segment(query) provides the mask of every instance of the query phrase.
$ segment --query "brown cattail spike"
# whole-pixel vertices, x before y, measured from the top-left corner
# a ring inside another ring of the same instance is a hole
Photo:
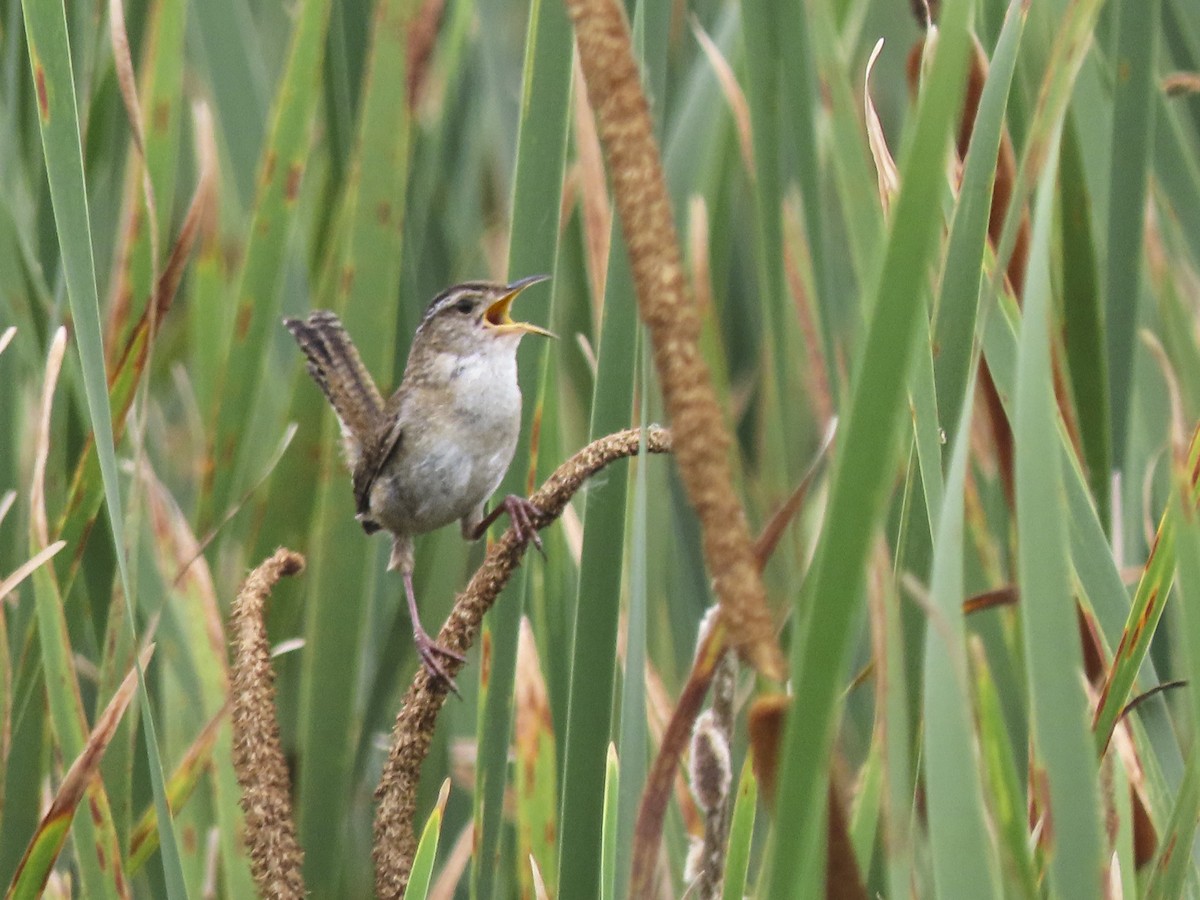
[[[754,555],[744,510],[734,491],[729,455],[732,440],[699,347],[700,317],[689,293],[648,104],[643,92],[622,5],[614,0],[565,0],[574,24],[580,61],[597,122],[634,277],[641,317],[648,326],[665,405],[671,421],[680,475],[702,526],[705,555],[733,646],[763,674],[778,681],[786,678],[786,665],[776,637]]]
[[[246,817],[244,841],[250,858],[251,870],[261,898],[302,898],[306,896],[302,873],[303,853],[298,843],[292,810],[290,783],[275,711],[274,679],[264,620],[265,604],[272,588],[282,576],[295,574],[304,568],[304,557],[282,548],[250,574],[236,599],[232,614],[234,658],[231,692],[233,700],[233,764],[242,793],[241,805]]]
[[[382,900],[404,896],[417,844],[413,826],[421,766],[429,751],[438,714],[447,694],[447,685],[420,668],[409,687],[394,726],[392,744],[376,794],[379,805],[375,818],[373,855],[375,860],[376,894]],[[644,434],[638,429],[630,429],[595,440],[561,465],[529,499],[543,515],[535,524],[539,529],[560,516],[571,498],[587,480],[613,461],[636,454],[643,439],[650,454],[671,451],[671,433],[653,425]],[[488,550],[487,556],[455,603],[452,613],[436,638],[440,646],[465,654],[478,634],[485,613],[491,608],[524,554],[527,545],[511,527]],[[463,663],[448,658],[447,670],[452,678]]]

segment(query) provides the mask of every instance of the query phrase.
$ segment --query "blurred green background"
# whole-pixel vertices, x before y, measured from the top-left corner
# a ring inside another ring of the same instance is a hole
[[[832,415],[839,438],[764,572],[796,678],[775,813],[739,816],[730,847],[750,860],[724,896],[813,896],[827,858],[826,786],[831,776],[845,807],[854,862],[869,896],[1100,896],[1198,896],[1199,717],[1191,688],[1152,697],[1107,736],[1131,697],[1200,668],[1200,541],[1190,440],[1200,411],[1200,9],[1188,0],[946,0],[939,58],[916,101],[905,59],[924,35],[904,0],[785,0],[631,3],[628,7],[692,286],[705,315],[702,345],[733,433],[736,483],[757,533],[812,466]],[[518,313],[561,337],[522,343],[523,440],[504,488],[525,493],[591,437],[664,417],[563,6],[478,0],[131,0],[123,8],[145,148],[136,151],[110,32],[115,6],[94,0],[1,0],[0,18],[0,333],[16,328],[0,355],[0,578],[42,549],[33,497],[39,406],[53,332],[66,324],[70,340],[50,419],[44,485],[49,538],[67,545],[0,605],[0,883],[8,884],[66,767],[132,661],[133,637],[157,641],[144,704],[130,706],[88,797],[107,812],[77,815],[50,887],[82,896],[139,896],[250,896],[229,748],[226,616],[243,575],[280,544],[307,555],[307,572],[278,586],[270,608],[281,734],[291,766],[308,889],[317,897],[370,896],[372,799],[400,698],[416,665],[399,578],[385,572],[387,541],[361,534],[330,413],[279,320],[320,307],[338,310],[384,391],[395,385],[424,305],[456,280],[554,274],[519,300]],[[434,877],[463,865],[454,843],[475,842],[457,896],[532,896],[531,855],[554,896],[623,894],[644,774],[687,672],[710,591],[695,521],[669,459],[619,462],[585,487],[489,616],[487,685],[475,650],[444,713],[423,775],[421,821],[452,778]],[[484,553],[448,528],[417,542],[416,592],[432,632]],[[960,176],[948,164],[970,29],[993,64],[975,127],[983,147]],[[550,716],[528,770],[512,760],[512,732],[531,722],[516,661],[520,615],[529,617]],[[1016,507],[1010,506],[974,374],[982,351],[1016,436]],[[885,215],[867,135],[863,90],[868,53],[885,40],[869,89],[903,184]],[[996,253],[983,242],[1001,125],[1014,145],[1016,209]],[[684,895],[687,803],[667,810],[663,893]],[[1030,261],[1022,313],[1001,273],[1024,214]],[[144,817],[163,786],[173,795],[193,775],[161,852]],[[754,677],[742,669],[732,751],[734,784],[748,755],[745,723]],[[1022,600],[963,617],[962,600],[1017,587]],[[1078,622],[1090,623],[1098,658],[1085,691]],[[605,807],[605,753],[613,742],[621,765]],[[95,848],[120,847],[119,865],[97,865]]]

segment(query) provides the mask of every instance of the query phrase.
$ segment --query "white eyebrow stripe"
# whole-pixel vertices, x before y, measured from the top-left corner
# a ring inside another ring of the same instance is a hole
[[[435,315],[442,310],[453,305],[465,295],[473,295],[481,297],[495,287],[491,283],[479,281],[472,281],[454,285],[448,288],[434,298],[426,309],[418,329],[423,326]]]

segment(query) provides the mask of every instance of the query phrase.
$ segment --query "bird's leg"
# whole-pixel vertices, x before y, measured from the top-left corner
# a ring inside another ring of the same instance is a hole
[[[464,521],[462,530],[465,537],[470,540],[478,540],[501,514],[507,512],[515,532],[520,540],[526,543],[531,543],[544,555],[543,545],[534,522],[542,516],[543,512],[526,498],[509,493],[504,500],[474,525],[469,525]]]
[[[466,659],[462,654],[445,647],[430,637],[421,624],[413,587],[411,570],[405,570],[403,576],[409,612],[413,630],[413,638],[419,655],[430,677],[436,681],[440,681],[461,700],[461,695],[454,680],[445,669],[439,656],[462,662]]]

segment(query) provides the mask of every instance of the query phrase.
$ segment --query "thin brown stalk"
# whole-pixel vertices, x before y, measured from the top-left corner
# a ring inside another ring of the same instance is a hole
[[[430,747],[438,714],[448,694],[444,681],[432,679],[421,666],[410,685],[394,727],[392,745],[376,795],[379,805],[375,818],[373,851],[376,873],[376,893],[379,898],[400,898],[407,885],[417,841],[413,825],[420,771]],[[476,639],[484,618],[528,549],[511,527],[489,548],[485,559],[457,600],[436,641],[442,646],[464,654]],[[584,482],[612,462],[637,454],[642,436],[640,429],[629,429],[595,440],[563,463],[529,499],[542,513],[534,524],[541,529],[558,518]],[[645,434],[647,452],[655,453],[671,452],[672,438],[668,430],[652,425]],[[449,657],[443,662],[451,678],[461,669],[461,663]]]
[[[45,482],[50,449],[51,416],[54,394],[64,358],[67,341],[66,329],[61,326],[54,333],[48,353],[35,435],[30,497],[30,528],[34,546],[41,549],[50,545],[49,529],[46,508],[46,495]]]
[[[804,273],[811,272],[811,254],[801,221],[798,197],[793,195],[783,203],[783,218],[785,238],[783,257],[786,282],[796,309],[798,323],[804,343],[807,365],[804,373],[807,398],[817,423],[822,427],[828,427],[835,417],[834,402],[828,376],[827,362],[818,324],[819,311],[816,307]]]
[[[673,712],[672,702],[660,674],[651,660],[646,660],[645,677],[648,728],[652,746],[657,747],[661,745]],[[682,769],[677,769],[674,785],[674,800],[686,833],[690,835],[699,835],[703,828],[703,817],[690,790]],[[618,659],[623,667],[627,663],[627,614],[622,610],[618,632]]]
[[[750,113],[748,103],[732,67],[712,38],[705,32],[698,19],[693,15],[690,20],[694,35],[716,77],[734,120],[743,164],[752,181],[756,178],[756,174]]]
[[[141,185],[147,220],[151,275],[150,284],[152,292],[157,288],[159,277],[159,252],[158,215],[154,189],[146,161],[146,144],[141,105],[137,90],[137,81],[131,56],[125,21],[123,0],[109,0],[109,24],[114,66],[120,95],[126,111],[137,160],[135,166],[141,170]],[[118,331],[128,314],[130,297],[126,291],[119,291],[109,323],[110,331],[106,343],[112,350],[117,344]],[[126,235],[127,243],[131,245],[139,223],[140,211],[131,212]],[[154,311],[159,303],[152,294],[147,303],[147,308]],[[123,277],[128,276],[123,266]]]
[[[775,635],[755,559],[744,509],[734,492],[729,454],[732,441],[705,361],[699,347],[700,318],[688,288],[647,100],[642,90],[622,5],[614,0],[564,0],[574,24],[580,62],[597,122],[632,268],[641,317],[648,327],[665,405],[671,421],[679,469],[686,491],[701,523],[705,556],[733,646],[762,673],[778,681],[785,677],[786,665]]]
[[[233,764],[242,793],[241,805],[245,815],[244,839],[250,860],[251,871],[261,898],[303,898],[306,894],[302,874],[303,853],[297,839],[290,793],[290,780],[281,744],[275,706],[274,678],[264,619],[265,605],[272,589],[281,577],[302,571],[305,558],[282,547],[248,576],[234,604],[231,621],[234,656],[232,692],[233,702]]]
[[[631,873],[631,897],[650,896],[672,778],[676,778],[681,757],[713,677],[717,663],[728,643],[723,618],[718,617],[712,629],[704,633],[689,676],[659,740],[659,747],[642,794],[635,826],[634,858]],[[760,568],[766,564],[785,527],[798,511],[808,488],[826,455],[834,434],[832,423],[822,445],[793,495],[769,521],[755,543],[755,561]],[[695,804],[686,791],[682,791],[681,809],[690,834],[700,829]],[[768,695],[751,709],[751,742],[755,742],[754,725],[756,708],[769,705],[778,697],[788,700],[785,695]],[[755,769],[767,797],[772,790],[759,766],[759,754],[756,749]],[[770,760],[770,776],[773,782],[774,762]]]
[[[1200,93],[1200,73],[1183,71],[1177,71],[1164,76],[1161,81],[1162,90],[1169,97]]]
[[[728,644],[727,627],[723,618],[718,615],[707,633],[703,635],[692,665],[692,669],[664,734],[657,754],[648,773],[636,818],[629,897],[648,897],[653,895],[654,879],[667,803],[678,765],[719,663]]]
[[[574,128],[581,199],[581,208],[586,250],[585,260],[592,289],[594,312],[598,323],[605,289],[612,228],[612,210],[605,176],[603,159],[593,114],[584,89],[581,73],[577,73],[575,80]]]
[[[51,873],[51,863],[59,855],[68,835],[67,825],[84,799],[88,798],[94,815],[97,794],[103,799],[103,785],[99,772],[101,761],[130,703],[136,694],[138,683],[135,670],[131,669],[113,695],[93,727],[84,746],[67,771],[33,835],[13,876],[8,897],[40,896]],[[118,897],[129,897],[115,842],[106,847],[97,844],[95,849],[104,852],[117,862],[114,882]],[[154,645],[148,645],[140,655],[140,667],[145,670],[153,653]]]

